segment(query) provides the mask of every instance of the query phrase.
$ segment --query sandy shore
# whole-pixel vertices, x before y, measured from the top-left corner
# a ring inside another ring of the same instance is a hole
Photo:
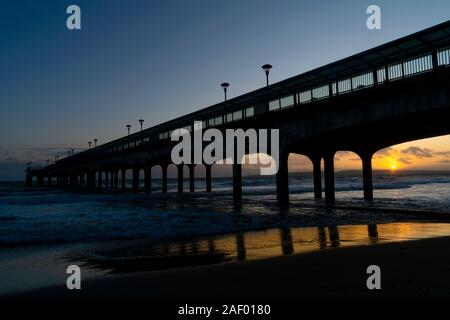
[[[325,250],[311,253],[280,257],[263,260],[226,263],[214,265],[161,271],[136,273],[93,280],[88,280],[82,283],[82,291],[68,291],[65,286],[46,288],[20,294],[7,296],[8,299],[138,299],[192,301],[198,299],[206,300],[269,299],[289,300],[304,299],[364,299],[368,298],[435,299],[450,299],[450,237],[367,246]],[[369,291],[366,287],[366,267],[373,264],[379,265],[382,272],[382,291]]]

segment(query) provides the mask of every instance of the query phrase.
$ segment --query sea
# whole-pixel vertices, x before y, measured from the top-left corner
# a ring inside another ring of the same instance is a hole
[[[290,205],[286,207],[277,204],[274,177],[243,176],[243,199],[241,205],[232,202],[232,178],[214,178],[212,182],[213,193],[204,193],[206,182],[201,178],[196,180],[196,192],[177,194],[177,179],[169,179],[168,193],[162,193],[159,179],[152,180],[152,194],[105,190],[100,193],[52,188],[26,187],[23,182],[0,182],[0,295],[20,292],[63,283],[67,276],[66,272],[67,265],[76,264],[83,267],[85,279],[139,271],[148,271],[224,262],[257,259],[355,245],[369,245],[386,242],[411,240],[450,235],[450,172],[420,171],[397,172],[381,171],[374,174],[374,201],[363,201],[361,174],[350,171],[336,173],[336,203],[330,206],[322,199],[314,199],[311,173],[294,173],[289,176]]]

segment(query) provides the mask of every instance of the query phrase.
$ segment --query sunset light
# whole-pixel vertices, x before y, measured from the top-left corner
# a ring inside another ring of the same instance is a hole
[[[343,309],[347,317],[362,315],[350,302],[361,301],[370,313],[379,312],[382,304],[413,313],[423,300],[426,312],[439,312],[431,301],[450,300],[450,9],[450,0],[342,1],[275,0],[193,1],[122,1],[100,0],[54,1],[0,0],[0,302],[15,313],[28,309],[59,312],[54,300],[79,311],[86,303],[104,312],[137,313],[139,304],[148,315],[163,319],[217,319],[224,318],[261,319],[298,318],[311,312],[334,316]],[[413,306],[404,305],[405,300],[415,301]]]

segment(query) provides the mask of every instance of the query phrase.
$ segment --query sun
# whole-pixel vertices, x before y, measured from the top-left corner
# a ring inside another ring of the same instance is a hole
[[[397,162],[395,158],[388,158],[387,161],[388,167],[391,171],[395,171],[399,169]]]

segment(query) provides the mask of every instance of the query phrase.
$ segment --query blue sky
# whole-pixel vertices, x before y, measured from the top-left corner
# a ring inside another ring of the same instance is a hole
[[[70,1],[54,0],[0,0],[0,180],[21,178],[24,163],[42,161],[70,148],[84,149],[90,139],[97,138],[103,143],[126,134],[125,124],[130,123],[136,130],[140,118],[145,119],[145,128],[218,102],[222,99],[221,82],[230,82],[229,96],[235,96],[263,86],[265,79],[260,67],[264,63],[272,63],[271,82],[278,81],[369,48],[447,20],[450,12],[450,2],[446,0],[423,1],[419,0],[374,1],[354,0],[332,1],[258,1],[166,0],[162,1],[74,0]],[[66,7],[71,4],[80,5],[82,13],[82,31],[69,31],[66,27]],[[371,31],[366,28],[366,8],[371,4],[380,5],[382,12],[382,30]]]

